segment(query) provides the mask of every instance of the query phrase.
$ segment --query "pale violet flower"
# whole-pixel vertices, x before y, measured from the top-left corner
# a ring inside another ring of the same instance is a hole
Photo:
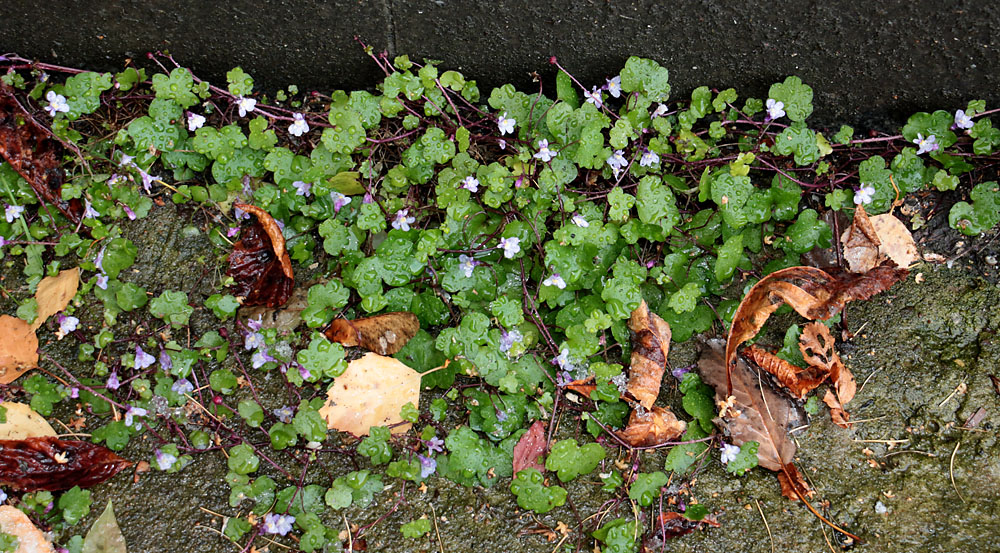
[[[251,360],[251,364],[254,369],[258,369],[268,362],[272,362],[277,361],[265,351],[267,350],[262,349],[257,351],[252,355]]]
[[[593,104],[596,108],[601,109],[603,106],[602,91],[595,86],[591,91],[584,91],[583,93],[586,99],[586,102]]]
[[[408,209],[404,209],[398,210],[394,217],[391,226],[395,229],[405,231],[410,231],[410,225],[415,222],[415,217],[408,216]]]
[[[44,109],[48,112],[51,117],[55,117],[57,113],[64,113],[69,111],[69,107],[66,99],[63,95],[57,94],[55,91],[51,90],[46,93],[46,99],[49,103]]]
[[[480,183],[476,177],[469,175],[462,181],[461,187],[468,190],[473,193],[478,192],[478,190]]]
[[[462,271],[466,278],[471,278],[473,274],[474,269],[479,263],[472,258],[462,253],[459,257],[459,269]]]
[[[308,197],[312,194],[310,192],[312,184],[302,181],[295,181],[291,184],[296,190],[296,196],[303,196]]]
[[[649,167],[659,163],[660,159],[656,153],[649,150],[646,150],[640,159],[640,166],[645,167]]]
[[[290,531],[295,520],[295,516],[284,514],[269,513],[265,517],[263,527],[263,533],[276,534],[284,536]]]
[[[164,452],[157,448],[154,453],[156,462],[160,470],[165,471],[170,469],[177,461],[177,457],[169,453]]]
[[[651,118],[654,118],[663,116],[667,113],[669,108],[666,104],[660,103],[651,115]]]
[[[722,463],[727,464],[735,459],[737,455],[740,451],[740,447],[732,444],[727,444],[723,442],[721,445],[721,459]]]
[[[507,118],[507,112],[505,112],[497,119],[498,130],[502,136],[508,134],[513,134],[516,121],[514,118]]]
[[[136,345],[135,350],[134,368],[137,370],[141,370],[147,368],[153,364],[156,360],[153,356],[147,353],[140,347]]]
[[[558,373],[556,379],[556,384],[560,387],[564,387],[568,385],[573,382],[572,376],[569,371],[563,370]]]
[[[240,96],[236,98],[239,115],[240,117],[244,117],[250,112],[254,112],[257,101],[254,99]]]
[[[302,379],[307,381],[312,378],[311,372],[303,365],[299,364],[298,367],[299,374]]]
[[[146,409],[141,408],[132,406],[129,406],[124,416],[124,421],[127,426],[131,427],[135,422],[133,417],[145,417],[148,413]]]
[[[119,166],[125,167],[133,165],[134,156],[131,156],[123,152],[120,157]]]
[[[188,124],[188,131],[193,132],[202,127],[206,123],[206,118],[202,115],[192,112],[188,112],[187,120]]]
[[[444,440],[436,436],[432,436],[429,440],[424,441],[428,449],[428,454],[429,456],[432,452],[436,452],[440,453],[444,451]]]
[[[854,202],[856,205],[869,204],[873,201],[873,196],[876,191],[874,187],[871,185],[862,184],[856,192],[855,190],[854,198]]]
[[[245,350],[250,350],[259,348],[265,345],[263,335],[257,332],[248,332],[245,336]]]
[[[77,317],[60,315],[58,319],[59,323],[59,327],[58,336],[61,337],[71,332],[75,331],[78,327],[79,321]]]
[[[282,422],[286,424],[291,423],[294,413],[291,407],[283,406],[283,407],[272,410],[272,414]]]
[[[606,162],[612,169],[616,177],[617,177],[622,170],[628,165],[628,161],[624,156],[624,152],[621,150],[616,150],[612,155],[607,158]]]
[[[194,390],[194,386],[191,382],[184,378],[181,378],[174,383],[171,387],[171,390],[175,393],[180,395],[191,394]]]
[[[543,286],[554,286],[559,289],[565,289],[567,285],[566,284],[565,280],[561,277],[559,273],[554,273],[543,281]]]
[[[608,91],[611,96],[615,98],[620,98],[622,90],[621,87],[621,76],[615,76],[615,77],[606,81],[605,87]]]
[[[569,361],[569,352],[568,348],[563,348],[558,356],[554,358],[553,363],[557,365],[564,370],[569,370],[572,366]]]
[[[918,133],[916,138],[912,142],[918,146],[917,156],[918,155],[938,150],[939,146],[935,135],[930,135],[925,138],[922,134]]]
[[[305,133],[309,132],[310,128],[308,124],[305,120],[303,114],[295,113],[293,116],[294,121],[288,128],[288,132],[294,136],[298,137]]]
[[[102,290],[106,290],[108,286],[108,282],[109,278],[107,274],[102,273],[97,276],[95,285]]]
[[[507,143],[505,139],[499,139],[498,144],[501,150],[505,150],[507,145]]]
[[[572,217],[571,221],[578,227],[585,228],[589,227],[589,223],[581,214],[577,213]]]
[[[107,380],[106,385],[107,389],[113,390],[117,390],[120,386],[120,381],[117,372],[113,371],[109,376]]]
[[[499,247],[503,249],[505,258],[512,259],[516,254],[520,252],[520,244],[519,246],[520,239],[517,237],[510,237],[508,238],[503,238],[499,240]]]
[[[16,219],[20,217],[24,210],[24,206],[14,205],[7,205],[5,209],[5,218],[8,223],[13,223]]]
[[[83,215],[83,219],[91,218],[95,218],[95,219],[100,217],[100,213],[94,208],[89,200],[85,199],[85,209]]]
[[[163,370],[170,371],[173,365],[172,360],[169,354],[165,349],[161,349],[158,360],[160,365]]]
[[[435,459],[418,454],[417,456],[419,460],[421,468],[420,475],[421,478],[426,478],[435,472],[437,463]]]
[[[768,114],[768,118],[772,120],[777,119],[786,115],[784,108],[785,106],[783,102],[772,99],[774,98],[769,98],[766,102],[766,107]]]
[[[347,205],[351,203],[351,198],[337,191],[332,191],[330,195],[333,202],[335,213],[339,213],[340,209]]]
[[[151,193],[151,185],[154,181],[159,180],[159,177],[137,168],[139,171],[142,181],[142,185],[147,193]]]
[[[137,216],[135,212],[127,205],[125,204],[121,204],[123,209],[125,212],[129,220],[136,220]]]
[[[533,157],[540,160],[544,162],[548,162],[559,154],[555,152],[549,149],[549,145],[547,139],[542,139],[537,143],[539,151],[535,153]]]
[[[969,115],[966,114],[964,110],[960,109],[956,111],[954,118],[954,124],[957,128],[964,129],[969,129],[973,127],[974,123]]]
[[[0,490],[0,503],[4,503],[7,499],[7,495],[5,491],[1,489]]]
[[[263,327],[262,315],[258,315],[256,318],[249,318],[246,323],[248,328],[252,331],[260,331]]]
[[[508,332],[502,332],[499,346],[501,353],[507,353],[512,348],[515,343],[519,343],[523,338],[523,336],[516,328]]]

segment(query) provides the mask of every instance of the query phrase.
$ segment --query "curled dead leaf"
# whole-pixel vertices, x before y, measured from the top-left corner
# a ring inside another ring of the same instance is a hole
[[[40,490],[55,491],[69,489],[76,485],[86,488],[105,481],[132,464],[104,447],[90,442],[75,440],[63,440],[53,437],[34,437],[21,440],[0,440],[0,484],[22,491],[36,491]]]
[[[30,325],[21,319],[5,315],[0,315],[0,384],[9,384],[29,370],[38,366],[38,340]]]
[[[419,407],[420,383],[422,375],[396,359],[369,352],[361,358],[350,362],[344,373],[336,378],[327,393],[327,402],[318,412],[328,422],[328,428],[351,433],[356,436],[368,435],[370,427],[398,425],[392,428],[392,433],[402,433],[409,429],[410,424],[401,424],[400,410],[408,402]]]
[[[686,422],[677,419],[669,408],[654,406],[650,410],[636,409],[632,412],[627,426],[624,431],[617,433],[619,437],[633,447],[656,446],[675,439],[681,435],[686,429]]]
[[[51,543],[45,538],[45,534],[34,525],[24,512],[17,508],[9,505],[2,505],[0,509],[0,532],[15,536],[18,540],[18,546],[14,553],[54,553],[54,549]]]
[[[843,408],[842,404],[831,390],[827,390],[823,398],[823,402],[830,408],[832,422],[842,428],[849,428],[851,424],[849,420],[851,416]]]
[[[589,376],[586,378],[572,381],[565,386],[565,389],[576,392],[584,397],[589,398],[591,393],[597,388],[594,376]]]
[[[264,210],[253,205],[236,203],[236,207],[252,215],[252,221],[242,227],[240,239],[234,246],[229,258],[230,267],[225,274],[233,277],[235,281],[233,292],[244,306],[263,305],[269,307],[277,307],[285,304],[291,295],[294,285],[294,277],[289,254],[285,249],[284,238],[276,221]]]
[[[32,331],[36,330],[51,316],[65,309],[77,292],[79,285],[79,267],[63,270],[55,276],[45,277],[39,282],[35,296],[38,305],[37,316],[31,327]]]
[[[857,205],[852,224],[845,230],[841,237],[841,241],[843,248],[843,258],[847,262],[850,273],[865,273],[874,267],[880,260],[879,250],[880,240],[862,205]]]
[[[805,360],[813,367],[819,367],[828,372],[830,380],[834,387],[838,400],[843,404],[847,404],[854,397],[857,387],[856,381],[841,360],[835,350],[835,339],[825,325],[813,322],[805,326],[801,335],[799,347]]]
[[[700,521],[691,520],[676,512],[662,512],[656,519],[653,527],[644,538],[642,551],[651,553],[668,550],[664,541],[676,538],[690,533],[697,529],[705,526],[718,528],[720,525],[714,515],[708,515]]]
[[[521,470],[528,468],[534,468],[544,473],[545,469],[539,458],[545,452],[547,445],[545,433],[546,427],[544,421],[538,420],[531,425],[528,430],[519,440],[513,449],[513,462],[512,460],[513,472],[515,475]]]
[[[903,222],[889,212],[871,217],[871,224],[881,242],[879,249],[880,253],[893,261],[900,267],[908,267],[920,257],[919,251],[912,235]]]
[[[804,369],[794,365],[755,345],[751,345],[743,350],[744,355],[762,369],[775,377],[779,384],[788,389],[792,395],[800,399],[817,387],[827,378],[828,372],[811,367]]]
[[[331,341],[336,342],[348,347],[359,346],[382,355],[392,355],[398,352],[419,330],[419,319],[411,312],[392,312],[384,314],[355,320],[335,319],[324,332],[325,336]]]
[[[631,355],[630,374],[627,390],[644,408],[650,409],[658,396],[663,375],[665,371],[671,335],[669,324],[650,310],[644,299],[631,315],[628,324],[633,333],[633,347]]]
[[[794,465],[789,464],[777,475],[783,496],[792,501],[797,501],[804,497],[812,498],[815,493],[809,486],[800,473]]]
[[[0,423],[0,440],[21,440],[26,438],[48,436],[55,437],[56,433],[46,419],[25,404],[13,402],[2,402],[0,406],[6,409],[6,422]]]

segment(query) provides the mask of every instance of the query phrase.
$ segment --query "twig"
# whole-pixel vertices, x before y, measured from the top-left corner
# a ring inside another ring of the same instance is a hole
[[[771,552],[774,553],[775,551],[775,547],[772,533],[769,526],[768,522],[763,512],[759,502],[755,497],[754,500],[764,524],[769,537],[771,548]]]
[[[433,503],[430,504],[432,512],[432,519],[439,544],[440,550],[441,553],[445,553],[437,522],[437,518],[435,509]]]
[[[955,458],[961,444],[960,440],[956,445],[956,446],[951,455],[949,467],[949,471],[951,483],[958,496],[963,503],[968,503],[962,495],[957,487],[954,476],[954,464]]]

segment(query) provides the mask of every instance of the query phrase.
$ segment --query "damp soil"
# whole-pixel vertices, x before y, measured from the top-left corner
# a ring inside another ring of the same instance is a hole
[[[848,304],[846,321],[854,339],[840,344],[841,355],[860,385],[849,408],[855,424],[847,431],[832,424],[825,406],[796,437],[798,448],[795,462],[817,493],[813,501],[826,517],[866,540],[852,547],[856,551],[941,553],[1000,550],[998,486],[1000,482],[1000,396],[989,375],[1000,375],[1000,292],[992,266],[983,260],[997,245],[986,236],[968,247],[977,254],[956,258],[951,265],[922,263],[913,269],[910,278],[869,301]],[[465,551],[553,552],[558,542],[589,551],[592,542],[577,529],[587,517],[643,517],[648,526],[651,510],[633,512],[627,502],[609,510],[610,494],[601,491],[595,472],[566,485],[571,503],[542,516],[518,509],[505,479],[491,489],[468,488],[434,477],[423,487],[385,477],[385,488],[366,509],[327,510],[323,516],[330,528],[361,527],[368,552]],[[131,552],[174,551],[231,552],[240,550],[220,535],[227,516],[246,515],[249,501],[232,508],[223,451],[197,453],[194,462],[178,474],[124,472],[93,490],[94,508],[76,531],[89,526],[111,499]],[[699,472],[687,500],[703,503],[716,515],[720,526],[672,540],[667,549],[678,552],[835,551],[846,543],[799,504],[783,498],[775,475],[760,468],[740,478],[725,473],[718,462],[707,462]],[[135,265],[121,277],[157,294],[165,289],[184,290],[195,308],[190,332],[171,336],[184,343],[220,325],[201,305],[217,289],[225,254],[207,239],[204,213],[169,206],[155,209],[147,218],[131,223],[125,234],[139,248]],[[367,466],[367,460],[344,452],[323,451],[304,480],[328,486],[332,478]],[[89,364],[77,360],[76,345],[57,341],[43,328],[40,341],[49,353],[77,375],[89,376]],[[266,408],[288,404],[291,392],[274,373],[257,389]],[[950,257],[961,238],[956,232],[930,233],[922,246]],[[402,538],[400,525],[426,515],[437,522],[431,534],[419,539]],[[698,357],[698,346],[694,340],[674,346],[669,360],[673,366],[688,365]],[[155,440],[148,434],[131,442],[122,455],[136,461],[149,459]],[[127,312],[119,315],[116,337],[156,322],[135,320]],[[794,315],[773,318],[768,339],[777,344]],[[581,437],[585,430],[567,417],[559,424],[558,437]],[[662,470],[665,451],[644,454],[643,471]],[[679,408],[680,395],[675,386],[666,386],[659,400]],[[100,304],[83,308],[82,321],[101,321]],[[262,462],[261,474],[269,474],[282,487],[293,482]],[[4,282],[17,282],[21,268],[3,263]],[[66,401],[53,416],[65,421],[74,414]],[[288,462],[292,453],[276,452],[275,462]],[[90,430],[104,423],[92,415],[87,421]],[[570,528],[565,536],[557,530],[561,522]],[[262,431],[250,439],[268,442]],[[14,309],[10,299],[3,302],[5,312]],[[269,544],[258,539],[258,551]]]

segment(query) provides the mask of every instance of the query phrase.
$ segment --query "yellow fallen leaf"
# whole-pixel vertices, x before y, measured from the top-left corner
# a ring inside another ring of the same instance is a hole
[[[52,545],[46,540],[44,535],[21,510],[9,505],[2,505],[0,509],[0,532],[15,536],[19,543],[14,553],[55,553]]]
[[[903,222],[890,213],[870,217],[870,221],[880,241],[879,252],[893,260],[897,266],[906,268],[919,258],[919,253],[912,235]]]
[[[38,343],[36,335],[30,325],[21,319],[5,315],[0,315],[0,384],[9,384],[29,370],[36,367],[38,362]]]
[[[32,437],[57,436],[56,432],[44,418],[25,404],[13,402],[1,402],[0,407],[6,408],[6,422],[0,424],[0,440],[21,440]]]
[[[76,294],[79,284],[79,267],[62,271],[56,276],[43,278],[38,285],[35,296],[38,306],[37,317],[31,327],[32,332],[36,330],[51,316],[63,310]]]
[[[328,428],[351,433],[356,436],[368,435],[371,426],[386,426],[403,422],[399,414],[402,407],[408,402],[419,406],[420,384],[422,375],[396,359],[368,352],[364,357],[350,362],[344,373],[335,379],[333,385],[329,388],[327,402],[318,412],[328,421]],[[392,428],[392,433],[402,433],[409,429],[410,423]]]

